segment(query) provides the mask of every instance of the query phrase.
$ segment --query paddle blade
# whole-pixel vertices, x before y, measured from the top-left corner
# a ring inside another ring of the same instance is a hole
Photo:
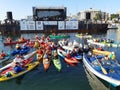
[[[102,66],[101,68],[103,73],[106,74],[107,74],[107,72]]]

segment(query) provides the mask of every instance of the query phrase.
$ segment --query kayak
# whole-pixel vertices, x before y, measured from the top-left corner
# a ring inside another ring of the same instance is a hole
[[[22,54],[20,55],[26,54],[30,51],[30,47],[28,46],[24,46],[24,47],[18,50],[14,50],[12,53],[13,56],[17,54]]]
[[[61,62],[59,58],[55,59],[53,59],[53,63],[56,69],[60,72],[62,67]]]
[[[92,38],[92,36],[91,35],[87,35],[79,34],[74,35],[79,38]]]
[[[50,59],[46,58],[44,58],[43,61],[43,66],[45,71],[47,71],[49,69],[50,65]]]
[[[106,51],[102,51],[95,49],[93,51],[94,54],[100,54],[109,56],[112,52]]]
[[[34,51],[30,53],[22,57],[24,57],[24,60],[28,60],[30,58],[35,54],[36,54],[36,51]],[[0,71],[4,71],[3,70],[8,68],[12,66],[12,62],[8,64],[1,68],[0,67]]]
[[[14,73],[14,70],[12,70],[9,72],[10,74],[7,78],[5,75],[1,75],[0,80],[0,82],[9,80],[20,76],[30,71],[35,68],[35,67],[39,65],[39,62],[37,61],[35,62],[34,62],[27,64],[25,70],[22,71],[18,73]]]
[[[57,39],[66,38],[70,38],[70,36],[68,35],[49,35],[51,39]]]
[[[11,55],[11,53],[9,51],[6,56],[2,59],[0,59],[0,63],[1,63],[10,59]]]
[[[23,41],[13,41],[9,43],[10,42],[4,42],[4,44],[5,46],[10,45],[20,44],[24,43],[28,41],[30,41],[30,39],[26,39]]]
[[[36,54],[37,59],[39,62],[43,61],[43,54]]]
[[[65,57],[67,58],[64,59],[66,63],[72,66],[75,66],[79,63],[77,59],[73,57],[69,58]]]
[[[54,50],[53,49],[52,53],[53,51],[52,56],[52,60],[55,67],[59,72],[61,71],[62,67],[60,59],[58,56],[58,53],[56,57],[55,54]],[[57,51],[56,52],[57,54]]]
[[[5,73],[9,72],[13,70],[13,67],[11,65],[10,67],[2,71],[1,74],[7,74]],[[29,59],[23,61],[24,65],[22,66],[25,66],[33,61],[33,58],[29,58]]]

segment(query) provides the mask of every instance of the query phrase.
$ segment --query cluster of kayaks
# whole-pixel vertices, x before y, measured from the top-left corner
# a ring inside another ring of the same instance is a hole
[[[5,56],[3,60],[0,60],[2,62],[6,60],[10,59],[11,55],[15,55],[19,54],[23,55],[24,59],[24,70],[18,73],[14,73],[14,71],[12,67],[12,62],[1,68],[0,67],[1,74],[0,81],[4,81],[9,80],[13,78],[15,78],[24,74],[31,70],[37,66],[42,63],[45,71],[48,71],[51,65],[52,62],[56,69],[56,70],[60,72],[62,69],[62,65],[61,60],[62,60],[67,64],[71,66],[77,66],[81,60],[82,60],[87,70],[88,70],[94,74],[98,77],[106,81],[116,87],[120,85],[120,66],[118,62],[117,61],[109,60],[111,59],[107,60],[105,58],[106,56],[110,56],[112,52],[106,51],[105,50],[103,51],[95,49],[92,49],[91,55],[89,52],[91,50],[87,47],[83,48],[79,42],[74,41],[74,43],[71,43],[66,40],[61,41],[63,40],[58,41],[58,45],[54,46],[53,44],[55,43],[51,42],[45,42],[41,40],[33,41],[29,41],[31,39],[27,39],[27,41],[28,41],[24,47],[18,50],[14,50],[11,54],[11,52],[8,52],[6,58]],[[108,43],[95,42],[91,39],[87,39],[87,42],[91,44],[99,45],[103,46],[107,46]],[[50,35],[49,37],[53,39],[62,38],[68,38],[69,36]],[[92,38],[91,36],[76,34],[76,37],[83,38]],[[51,51],[47,53],[50,53],[50,55],[46,55],[46,51],[48,46],[52,47],[51,48]],[[114,44],[113,42],[109,44],[113,46],[113,47],[117,47],[120,45],[115,46],[115,42]],[[36,53],[36,57],[37,61],[33,61],[35,60],[32,58]],[[31,48],[35,48],[33,52],[29,53]],[[43,53],[38,53],[40,49],[41,51],[42,49]],[[14,44],[16,43],[10,43],[12,44],[10,45]],[[17,43],[19,42],[15,42]],[[6,45],[8,45],[7,43]],[[6,76],[7,75],[9,76]]]

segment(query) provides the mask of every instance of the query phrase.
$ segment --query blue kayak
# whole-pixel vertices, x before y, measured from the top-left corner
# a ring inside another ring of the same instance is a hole
[[[17,54],[22,54],[20,55],[26,54],[30,51],[30,47],[26,46],[23,47],[23,48],[16,50],[15,49],[12,53],[13,56]]]

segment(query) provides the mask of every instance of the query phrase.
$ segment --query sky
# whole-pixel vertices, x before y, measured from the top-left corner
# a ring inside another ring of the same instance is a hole
[[[19,20],[26,17],[26,16],[33,15],[32,8],[32,7],[36,6],[45,7],[57,7],[62,6],[67,7],[67,15],[74,15],[78,12],[90,9],[91,8],[95,10],[99,10],[109,13],[118,13],[116,12],[120,11],[120,0],[0,0],[0,20],[2,20],[6,19],[6,12],[7,12],[11,11],[13,16],[13,19],[18,20]]]

